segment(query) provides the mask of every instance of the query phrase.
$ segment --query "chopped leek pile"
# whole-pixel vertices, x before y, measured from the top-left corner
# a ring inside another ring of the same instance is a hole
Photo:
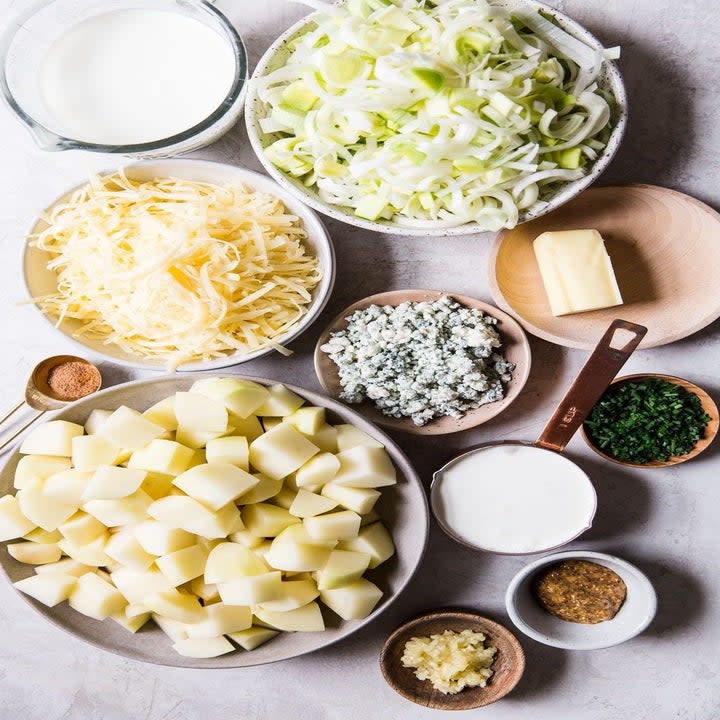
[[[391,221],[409,228],[449,228],[475,221],[487,230],[514,227],[521,213],[537,208],[564,183],[581,178],[606,144],[610,131],[612,107],[596,83],[602,64],[617,51],[599,51],[570,36],[547,16],[533,11],[509,12],[485,0],[353,0],[329,6],[316,0],[300,0],[318,10],[306,32],[292,41],[287,64],[257,79],[257,92],[267,111],[259,124],[269,139],[265,154],[276,167],[316,190],[324,202],[345,208],[364,220]]]

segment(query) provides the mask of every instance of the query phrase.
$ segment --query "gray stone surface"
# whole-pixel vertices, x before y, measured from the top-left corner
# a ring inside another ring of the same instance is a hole
[[[385,686],[376,661],[383,639],[399,622],[418,611],[443,605],[475,608],[507,624],[503,603],[504,588],[525,560],[473,553],[455,544],[433,526],[426,561],[403,597],[377,622],[342,644],[309,656],[271,666],[234,671],[187,671],[142,665],[100,651],[67,636],[31,611],[6,583],[0,581],[0,720],[178,720],[273,719],[315,720],[440,718],[440,714],[407,703]],[[528,660],[526,675],[512,696],[494,706],[466,714],[493,720],[610,720],[710,720],[720,714],[717,676],[720,617],[717,554],[717,509],[720,505],[720,444],[692,463],[664,471],[620,470],[591,457],[580,439],[573,440],[568,451],[592,476],[599,493],[599,512],[593,529],[571,546],[608,551],[637,563],[652,578],[659,595],[659,615],[645,634],[623,646],[592,652],[564,652],[521,638]],[[621,44],[631,104],[631,120],[626,142],[601,183],[649,182],[680,189],[720,208],[720,125],[717,121],[718,13],[715,0],[676,3],[669,0],[559,0],[555,5],[592,29],[608,45]],[[39,358],[73,348],[53,333],[33,308],[16,304],[26,299],[19,266],[24,233],[40,209],[93,171],[117,167],[118,159],[73,152],[48,155],[37,150],[29,136],[2,108],[0,112],[2,167],[0,174],[0,305],[5,313],[0,334],[0,406],[10,405],[20,396],[27,372]],[[284,379],[317,389],[310,351],[322,324],[351,301],[371,293],[402,287],[426,287],[471,294],[490,301],[485,278],[486,236],[437,241],[373,235],[338,223],[328,223],[338,249],[339,273],[336,291],[322,319],[294,345],[294,358],[271,357],[242,366],[242,372]],[[582,352],[565,350],[532,338],[534,366],[525,394],[501,417],[475,432],[431,440],[396,436],[425,478],[457,450],[494,437],[534,438],[586,356]],[[720,324],[673,345],[636,354],[627,371],[661,371],[688,377],[719,397]],[[303,8],[278,0],[218,0],[246,37],[254,63],[273,36],[303,14]],[[241,126],[197,156],[259,168]],[[106,365],[102,368],[110,383],[135,378],[137,373]],[[1,0],[0,21],[3,25],[26,2]]]

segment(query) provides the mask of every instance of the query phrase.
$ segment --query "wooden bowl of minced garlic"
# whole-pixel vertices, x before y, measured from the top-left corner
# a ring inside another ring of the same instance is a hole
[[[385,643],[380,658],[381,669],[386,680],[395,691],[410,701],[429,708],[444,710],[467,710],[488,705],[504,697],[516,686],[524,671],[525,659],[523,650],[515,636],[503,626],[476,613],[460,611],[440,610],[426,613],[405,623],[392,633]]]

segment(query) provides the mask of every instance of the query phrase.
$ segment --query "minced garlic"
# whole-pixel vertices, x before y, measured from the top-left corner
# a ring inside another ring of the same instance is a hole
[[[493,672],[490,668],[497,651],[495,647],[484,647],[485,634],[466,629],[458,633],[450,630],[427,637],[413,637],[405,645],[404,652],[401,659],[403,666],[414,668],[416,677],[421,680],[429,680],[435,689],[445,694],[455,694],[467,687],[484,687]]]

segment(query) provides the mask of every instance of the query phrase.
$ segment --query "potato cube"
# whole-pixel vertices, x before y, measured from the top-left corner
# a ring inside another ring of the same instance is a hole
[[[186,624],[152,613],[151,618],[158,626],[164,634],[168,636],[174,642],[187,639],[188,637],[186,628],[188,628]]]
[[[58,573],[78,577],[87,573],[95,571],[94,567],[82,564],[73,559],[68,557],[62,559],[57,562],[36,567],[34,571],[38,574],[53,573]]]
[[[146,520],[132,527],[132,529],[138,542],[145,551],[151,555],[160,556],[169,554],[195,544],[196,535],[181,529],[168,527],[156,520]]]
[[[246,651],[251,651],[278,635],[278,631],[267,628],[253,626],[248,629],[232,633],[228,633],[228,637],[239,645]]]
[[[62,536],[75,545],[80,546],[85,545],[92,542],[98,538],[107,534],[107,528],[99,521],[94,517],[82,511],[78,511],[58,527],[58,529]]]
[[[212,549],[208,557],[204,570],[204,581],[209,584],[226,583],[243,577],[264,574],[269,571],[269,567],[251,550],[245,546],[234,542],[225,542],[219,544]]]
[[[34,525],[39,526],[48,532],[57,529],[59,525],[66,521],[77,509],[77,504],[68,504],[57,502],[50,502],[37,490],[28,487],[18,491],[16,496],[20,511]]]
[[[329,483],[323,487],[321,492],[322,496],[334,500],[343,507],[362,515],[369,513],[373,508],[381,493],[379,491],[369,488],[357,488]]]
[[[82,496],[84,500],[113,500],[127,497],[138,491],[147,474],[145,470],[133,469],[108,465],[102,465],[95,470]]]
[[[333,550],[325,566],[318,572],[317,583],[319,590],[327,590],[350,584],[359,579],[368,568],[370,555],[366,553],[342,550]]]
[[[174,588],[160,571],[156,569],[150,569],[142,571],[127,567],[121,567],[110,573],[112,582],[127,600],[130,604],[140,606],[149,609],[144,600],[151,594],[167,592],[174,592]]]
[[[326,425],[326,412],[324,407],[306,406],[298,409],[288,416],[284,418],[284,421],[290,424],[305,435],[312,435],[318,432],[322,427]]]
[[[84,565],[90,566],[94,568],[106,566],[113,561],[108,557],[104,551],[105,544],[109,538],[109,533],[106,532],[93,540],[82,545],[76,544],[66,538],[58,542],[58,546],[65,555]]]
[[[151,497],[156,500],[171,494],[176,490],[172,484],[175,476],[158,473],[151,471],[144,471],[147,473],[140,487],[142,491],[147,493]],[[180,491],[176,491],[181,495]]]
[[[144,613],[128,617],[124,611],[109,616],[113,620],[130,632],[135,633],[148,622],[151,616],[149,612]]]
[[[279,493],[283,486],[283,478],[274,479],[260,473],[256,473],[252,475],[259,481],[256,485],[241,496],[238,501],[244,505],[252,504],[265,501],[273,497]]]
[[[338,453],[338,446],[337,442],[338,432],[334,426],[327,424],[325,424],[314,433],[307,438],[314,444],[319,447],[322,452]]]
[[[368,616],[377,604],[383,594],[379,588],[367,579],[361,578],[351,584],[336,588],[321,591],[320,596],[321,601],[343,619],[348,620],[362,619]]]
[[[360,516],[356,513],[351,511],[345,510],[312,517],[304,518],[303,523],[308,533],[312,538],[321,539],[328,539],[345,540],[357,536],[360,525]]]
[[[257,557],[264,561],[265,561],[265,556],[272,546],[272,539],[264,539],[261,543],[253,549],[253,551]]]
[[[256,536],[265,537],[275,537],[284,529],[289,525],[300,522],[299,519],[291,515],[286,509],[265,503],[257,503],[243,507],[241,514],[243,522],[248,530]]]
[[[301,488],[297,493],[289,509],[291,514],[301,518],[317,515],[330,511],[337,506],[337,501],[307,491]]]
[[[176,392],[175,397],[175,415],[178,422],[178,426],[201,432],[221,432],[225,430],[228,424],[228,414],[224,404],[218,400],[191,392]]]
[[[152,440],[161,436],[166,432],[165,428],[151,421],[136,411],[125,406],[120,406],[112,414],[99,428],[97,434],[118,447],[130,450],[137,450],[149,444]]]
[[[55,543],[62,539],[62,535],[58,530],[50,531],[46,531],[41,528],[36,528],[23,536],[25,540],[36,543]]]
[[[289,511],[289,509],[294,501],[298,492],[288,487],[284,487],[269,501],[274,505],[276,505]]]
[[[68,599],[69,605],[78,612],[101,621],[109,616],[121,612],[127,604],[127,601],[119,591],[110,583],[104,580],[95,573],[89,573],[77,578],[76,584]]]
[[[75,469],[67,469],[53,475],[46,479],[41,490],[41,494],[50,502],[55,502],[77,506],[82,502],[83,494],[95,472],[91,471],[79,471]]]
[[[341,452],[337,456],[340,462],[340,468],[333,482],[338,485],[366,488],[374,488],[396,484],[396,470],[387,452],[382,448],[369,447],[360,445]]]
[[[187,494],[213,510],[217,510],[221,507],[233,501],[258,484],[258,480],[242,469],[228,463],[207,463],[192,468],[178,476],[172,483]]]
[[[326,564],[331,552],[330,548],[303,544],[290,541],[285,541],[278,543],[274,541],[271,547],[265,554],[265,561],[272,567],[278,570],[295,572],[319,570]]]
[[[249,443],[258,437],[263,434],[264,430],[258,417],[253,414],[244,419],[234,414],[230,413],[229,418],[229,425],[233,427],[232,436],[241,436],[246,438]]]
[[[187,626],[188,636],[192,638],[199,637],[214,637],[244,630],[252,626],[252,614],[250,608],[237,605],[230,605],[220,602],[204,607],[205,619]]]
[[[327,483],[331,482],[338,472],[340,468],[340,462],[336,456],[328,452],[323,452],[314,456],[299,468],[296,472],[295,477],[295,481],[298,486],[306,489],[313,488],[318,489]]]
[[[0,498],[0,541],[4,541],[21,537],[32,531],[38,525],[23,515],[18,501],[16,497],[11,495],[6,495]]]
[[[394,545],[391,537],[384,525],[380,522],[375,522],[360,529],[357,537],[344,541],[340,544],[341,549],[367,553],[370,555],[369,569],[373,569],[391,557],[395,551]]]
[[[311,602],[304,606],[290,611],[284,612],[269,611],[258,607],[254,609],[254,615],[260,620],[277,629],[291,632],[296,631],[310,632],[317,631],[323,631],[325,626],[319,606],[316,602]]]
[[[72,438],[83,435],[84,429],[81,425],[61,420],[54,420],[32,429],[23,441],[18,452],[22,454],[36,454],[48,456],[71,457],[72,453]]]
[[[222,601],[228,605],[249,606],[276,599],[282,596],[282,573],[278,571],[273,571],[258,575],[252,575],[235,579],[226,583],[218,583],[218,588]]]
[[[311,579],[283,581],[282,586],[282,597],[274,600],[258,604],[260,608],[268,611],[277,612],[286,612],[304,606],[316,599],[319,595],[319,591],[315,582]]]
[[[96,434],[101,425],[112,415],[112,411],[101,409],[93,409],[85,423],[84,430],[87,435],[91,435]]]
[[[262,423],[263,431],[266,432],[280,425],[283,421],[283,417],[262,417]]]
[[[218,602],[220,599],[219,592],[216,584],[209,584],[204,581],[204,577],[200,576],[190,581],[189,588],[192,593],[200,598],[205,606],[211,603]]]
[[[175,395],[164,398],[149,408],[142,413],[145,418],[168,431],[173,431],[177,430],[178,423],[175,413]]]
[[[192,385],[191,392],[206,396],[222,402],[228,411],[242,418],[246,418],[254,413],[270,396],[269,390],[260,384],[247,380],[226,377],[228,378],[206,378],[199,380]]]
[[[255,414],[263,417],[267,416],[282,417],[289,415],[299,408],[304,404],[304,400],[281,384],[276,384],[268,388],[269,392],[269,396],[259,407],[254,410]]]
[[[288,527],[273,540],[273,544],[280,544],[284,542],[293,542],[301,544],[309,545],[331,549],[337,546],[339,540],[333,539],[319,539],[311,537],[303,524],[296,524]]]
[[[213,439],[208,442],[206,448],[206,453],[207,461],[211,463],[218,463],[231,464],[237,466],[247,472],[249,469],[249,447],[247,438],[240,436],[233,435]]]
[[[189,638],[177,641],[173,644],[173,648],[180,656],[195,658],[209,658],[216,657],[231,652],[235,650],[234,646],[223,636],[209,638],[205,637]]]
[[[86,501],[83,508],[88,514],[92,515],[107,527],[114,527],[141,522],[145,519],[149,509],[153,503],[153,499],[140,489],[130,495],[117,499],[95,499]]]
[[[74,468],[79,471],[93,471],[102,465],[113,465],[120,453],[120,449],[99,435],[83,435],[72,438],[72,463]]]
[[[45,573],[29,577],[13,583],[17,589],[34,598],[48,607],[53,607],[63,601],[67,600],[75,587],[77,580],[75,576],[61,572]]]
[[[320,450],[294,428],[286,423],[282,423],[276,427],[262,435],[251,443],[249,455],[251,465],[260,472],[273,478],[283,478],[300,467]]]
[[[142,605],[129,604],[124,608],[124,613],[127,618],[132,618],[143,615],[150,615],[146,607]]]
[[[31,479],[36,478],[40,480],[44,480],[51,476],[71,467],[71,462],[69,458],[43,455],[27,455],[19,460],[15,470],[14,479],[14,488],[21,489],[26,486]]]
[[[208,432],[210,431],[200,431],[189,427],[179,426],[176,434],[175,441],[193,449],[198,450],[205,447],[207,443],[214,439],[221,437],[232,432],[233,427],[229,426],[222,431]]]
[[[169,591],[151,593],[144,597],[143,603],[151,612],[184,623],[192,623],[202,621],[204,617],[203,608],[195,596],[173,589]]]
[[[51,563],[54,563],[60,560],[62,554],[60,549],[56,543],[45,543],[22,542],[7,544],[7,551],[16,561],[27,564],[39,565]]]
[[[177,442],[165,439],[154,439],[147,446],[133,452],[128,462],[128,467],[168,475],[176,476],[184,472],[189,468],[194,456],[194,450]]]
[[[380,515],[373,509],[368,513],[361,516],[361,528],[367,525],[371,524],[380,520]]]
[[[340,424],[335,426],[337,433],[337,443],[338,451],[341,452],[358,446],[362,446],[374,448],[384,448],[383,444],[363,431],[350,424]]]
[[[157,558],[156,563],[157,567],[165,576],[172,586],[176,587],[202,575],[203,575],[208,554],[206,550],[197,545],[191,546]]]
[[[231,534],[228,539],[235,543],[241,544],[250,549],[254,548],[261,544],[264,540],[264,538],[256,536],[251,533],[247,530],[241,530]]]
[[[168,527],[181,529],[206,538],[224,538],[228,534],[228,530],[219,520],[217,515],[196,500],[186,496],[169,496],[152,502],[146,513]]]
[[[155,560],[155,556],[148,553],[144,550],[137,540],[132,527],[124,527],[121,531],[111,535],[106,544],[104,550],[107,555],[114,560],[123,565],[140,570],[146,570]]]

